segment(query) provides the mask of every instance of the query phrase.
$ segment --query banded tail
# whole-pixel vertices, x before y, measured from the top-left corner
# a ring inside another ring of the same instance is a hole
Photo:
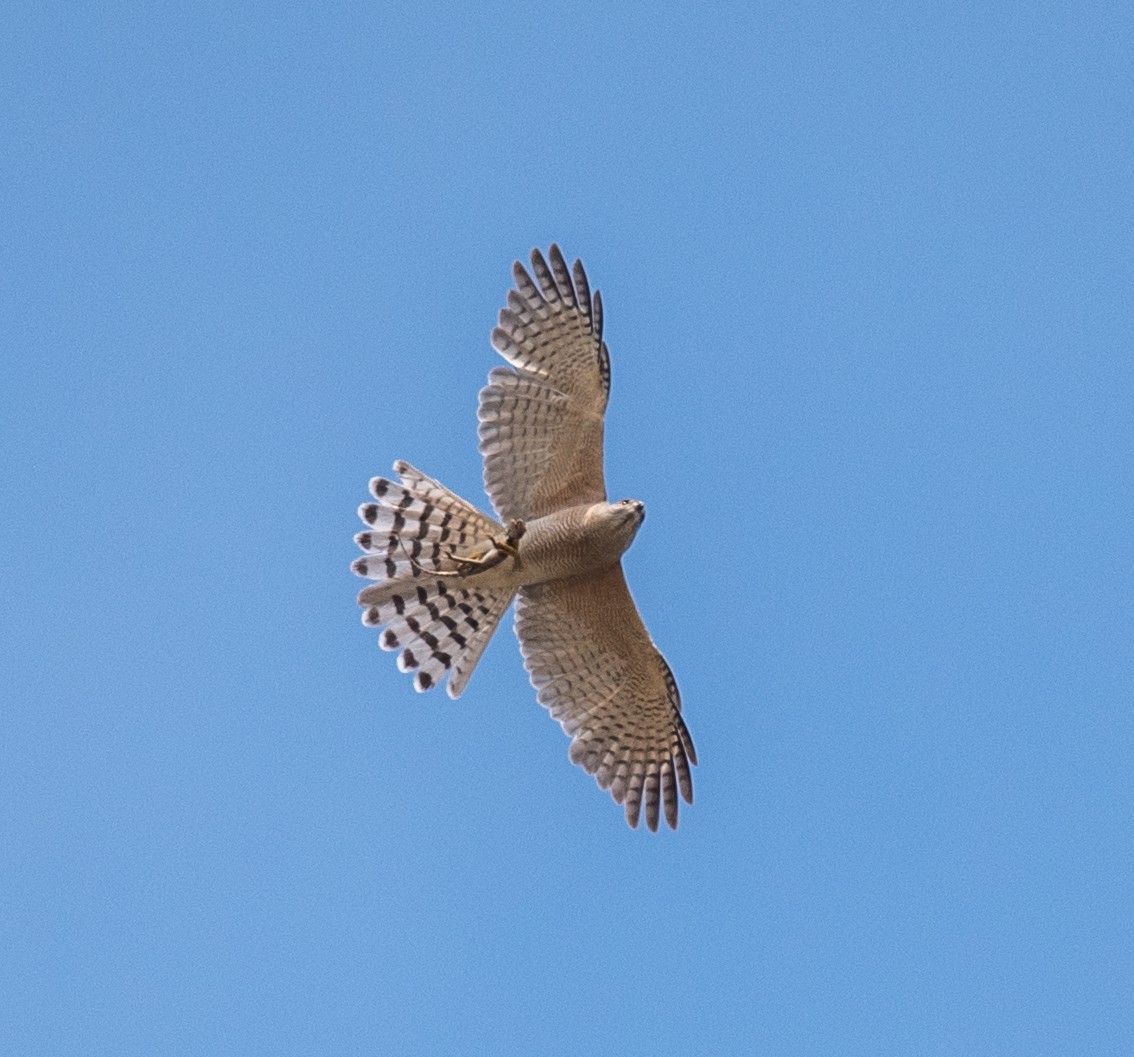
[[[448,672],[447,694],[458,698],[514,596],[514,592],[489,589],[454,578],[429,575],[454,565],[447,557],[449,549],[473,546],[504,534],[503,527],[433,479],[400,460],[393,466],[402,483],[376,476],[369,485],[376,502],[360,505],[359,515],[368,528],[354,537],[365,555],[352,563],[352,572],[378,582],[362,590],[357,599],[365,608],[361,619],[365,626],[384,627],[378,642],[385,651],[400,650],[398,670],[415,673],[414,688],[421,693],[438,684]]]

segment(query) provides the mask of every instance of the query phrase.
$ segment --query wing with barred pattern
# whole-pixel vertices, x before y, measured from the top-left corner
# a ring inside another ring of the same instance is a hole
[[[539,701],[573,738],[569,758],[583,767],[624,807],[628,823],[636,828],[644,804],[647,827],[656,831],[662,804],[668,826],[677,828],[679,795],[692,804],[691,764],[697,763],[693,743],[681,715],[680,697],[670,669],[647,632],[631,596],[619,564],[598,575],[574,577],[521,588],[516,608],[516,629],[524,659]]]
[[[492,345],[512,366],[494,369],[480,394],[479,433],[486,489],[501,519],[537,517],[572,505],[603,501],[606,497],[603,470],[603,423],[610,385],[609,355],[602,337],[602,303],[597,290],[592,297],[583,265],[578,260],[570,271],[557,245],[550,246],[547,261],[537,248],[530,255],[535,281],[519,261],[512,268],[515,282],[492,336]]]

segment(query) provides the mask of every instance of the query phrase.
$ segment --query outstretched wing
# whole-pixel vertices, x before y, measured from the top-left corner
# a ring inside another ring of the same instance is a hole
[[[647,826],[656,831],[661,802],[670,828],[678,826],[678,790],[688,803],[693,803],[690,764],[696,764],[695,748],[680,713],[680,696],[668,665],[651,640],[629,592],[620,564],[596,576],[580,576],[521,588],[516,611],[516,628],[525,662],[539,701],[572,737],[570,760],[584,767],[618,803],[624,803],[627,821],[636,828],[644,800]]]
[[[569,270],[557,245],[550,246],[547,262],[537,249],[530,257],[536,282],[519,261],[512,267],[515,281],[491,338],[494,347],[512,366],[494,368],[479,396],[479,433],[486,489],[501,519],[537,517],[573,505],[603,501],[606,497],[603,470],[603,421],[610,385],[609,355],[602,337],[602,307],[599,292],[592,295],[580,260]]]

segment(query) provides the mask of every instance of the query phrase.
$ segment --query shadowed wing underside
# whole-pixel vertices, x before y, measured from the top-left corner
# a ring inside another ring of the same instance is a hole
[[[486,489],[501,520],[538,517],[573,505],[603,501],[606,497],[603,473],[603,422],[610,386],[609,356],[602,338],[602,303],[597,291],[592,298],[583,265],[578,260],[570,271],[557,246],[551,245],[547,261],[537,249],[531,257],[535,281],[518,261],[513,267],[514,284],[491,337],[494,348],[513,366],[494,368],[480,394],[479,433]]]
[[[569,758],[595,776],[600,788],[609,789],[616,803],[624,803],[627,822],[636,827],[644,804],[648,828],[657,829],[660,803],[670,826],[677,827],[678,791],[691,804],[692,786],[689,765],[696,763],[695,749],[680,714],[680,697],[670,669],[645,630],[618,563],[599,575],[572,577],[520,589],[515,623],[525,662],[539,701],[573,738]]]

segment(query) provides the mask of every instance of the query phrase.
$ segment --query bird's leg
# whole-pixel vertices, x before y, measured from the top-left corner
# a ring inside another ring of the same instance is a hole
[[[515,569],[521,567],[521,559],[519,553],[519,542],[526,530],[525,523],[520,519],[513,519],[509,524],[504,541],[491,537],[491,542],[496,552],[479,564],[493,566],[503,561],[505,557],[512,557]]]
[[[449,577],[465,577],[475,572],[485,571],[498,565],[508,557],[512,557],[516,569],[520,567],[521,561],[518,549],[518,545],[527,527],[521,519],[514,519],[510,522],[504,541],[490,536],[491,549],[484,549],[469,555],[460,555],[451,547],[445,548],[444,553],[446,558],[458,564],[456,570],[427,570],[407,554],[413,567],[423,575]]]
[[[505,540],[501,542],[493,540],[494,545],[505,554],[513,557],[514,569],[519,569],[522,564],[518,549],[519,541],[525,533],[527,527],[522,519],[512,519],[509,524]]]
[[[461,570],[448,571],[433,569],[428,569],[423,566],[410,554],[403,541],[398,541],[401,545],[402,549],[410,563],[411,567],[419,574],[432,577],[453,577],[466,575]],[[460,561],[450,550],[446,556],[452,558],[453,560]]]
[[[457,575],[466,576],[476,571],[484,571],[494,567],[509,557],[513,559],[516,569],[520,567],[521,561],[518,548],[519,542],[527,528],[521,519],[513,519],[510,523],[505,537],[502,541],[494,537],[490,537],[491,548],[471,555],[460,556],[450,548],[446,555],[458,563]]]
[[[473,555],[459,556],[449,549],[448,556],[459,563],[458,575],[467,575],[474,571],[483,571],[496,566],[511,556],[517,569],[521,562],[518,548],[519,542],[527,528],[521,519],[513,519],[510,523],[505,538],[501,540],[490,536],[491,549]]]

